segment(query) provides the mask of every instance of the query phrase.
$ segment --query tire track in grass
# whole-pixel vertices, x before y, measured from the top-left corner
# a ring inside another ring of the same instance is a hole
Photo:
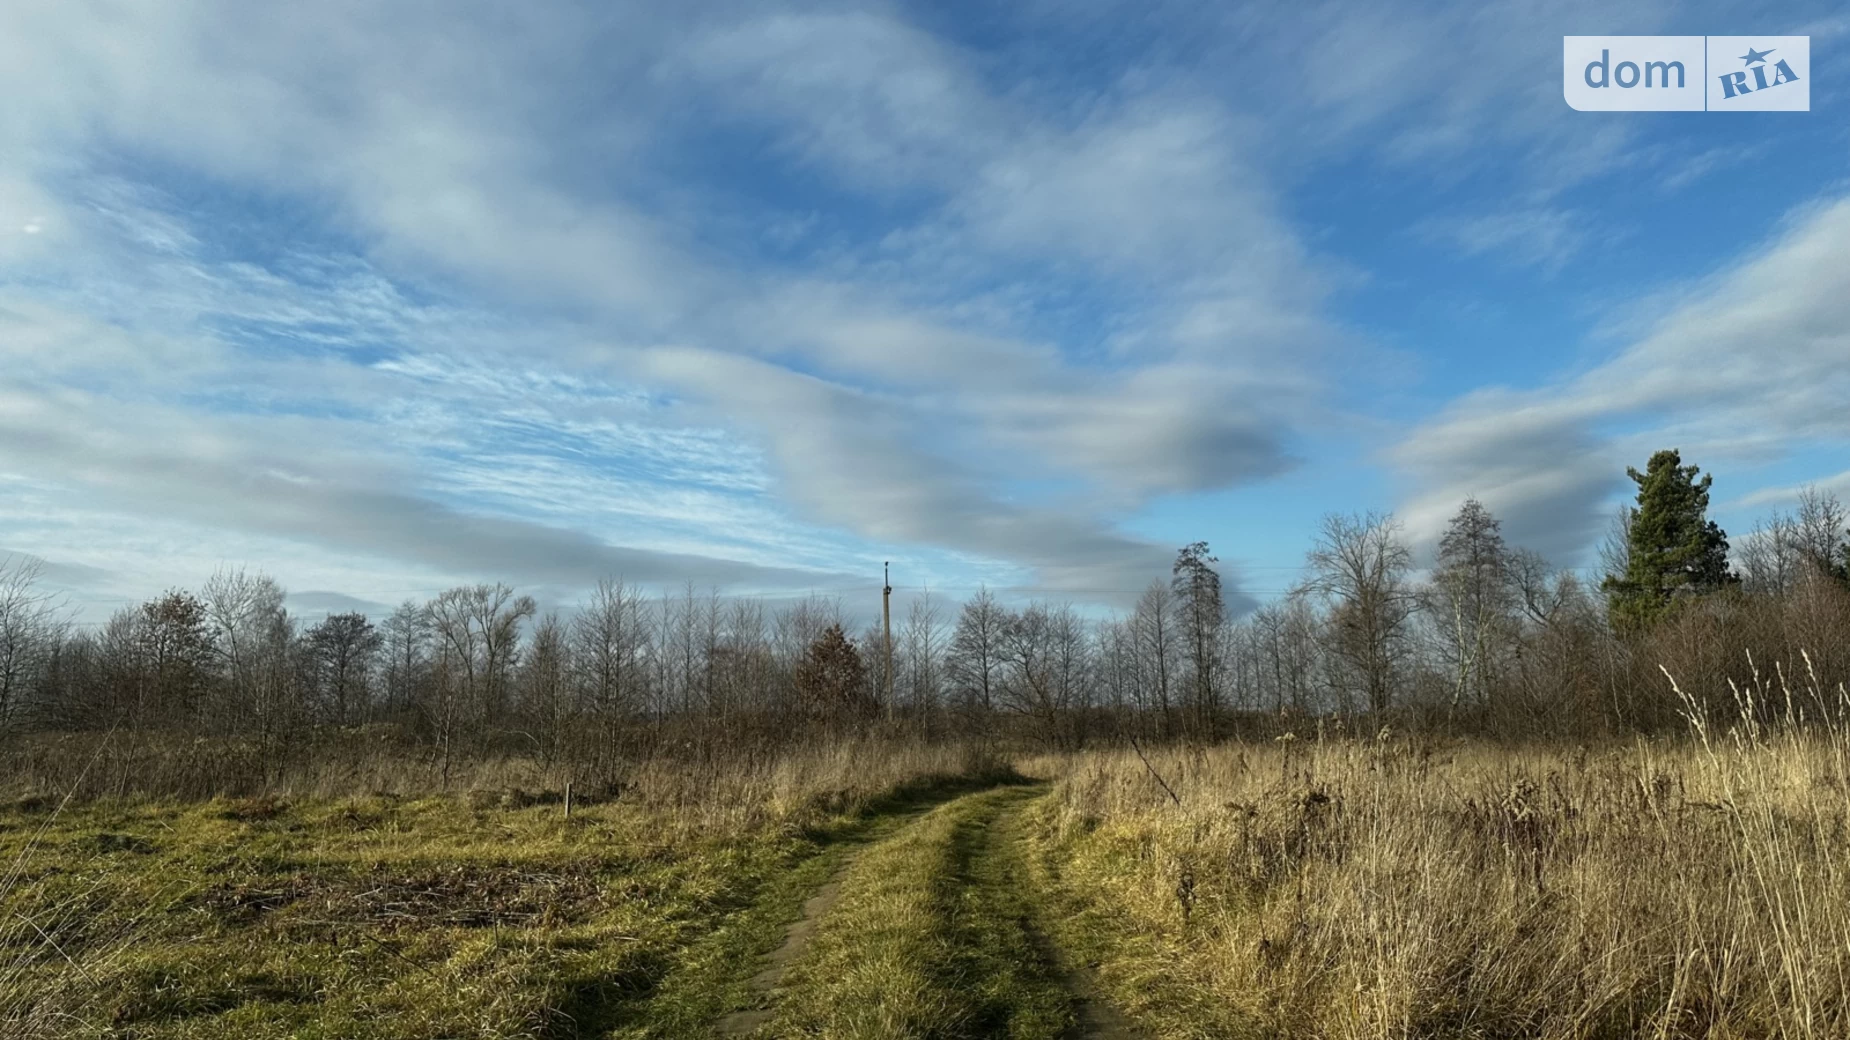
[[[770,1020],[754,1022],[759,1037],[809,1036],[833,1040],[972,1040],[991,1036],[1022,1040],[1117,1039],[1139,1035],[1093,994],[1083,975],[1065,965],[1037,921],[1040,905],[1029,883],[1020,836],[1011,821],[1042,788],[1016,785],[960,798],[937,809],[862,854],[845,873],[831,913],[816,926],[812,939],[786,975]]]
[[[834,821],[808,833],[811,850],[764,878],[739,878],[749,889],[736,894],[734,907],[697,924],[689,940],[663,953],[641,978],[596,976],[564,980],[564,998],[542,1036],[547,1040],[693,1040],[713,1037],[717,1021],[730,1012],[762,1003],[761,978],[752,974],[766,954],[773,955],[788,938],[786,924],[806,917],[805,900],[813,900],[860,850],[887,837],[936,806],[971,791],[991,789],[1004,777],[936,778],[896,790],[863,809],[855,818]]]
[[[780,983],[790,967],[806,950],[819,922],[839,899],[843,877],[850,863],[844,862],[836,867],[834,874],[803,904],[801,916],[787,928],[783,943],[768,957],[765,967],[749,979],[749,984],[759,996],[768,994]],[[770,1021],[773,1012],[768,1006],[737,1009],[723,1017],[716,1025],[716,1030],[722,1037],[740,1037],[749,1035]]]
[[[1046,922],[1051,905],[1034,880],[1028,859],[1030,852],[1023,808],[1019,807],[1005,815],[990,827],[985,862],[991,864],[989,882],[1021,894],[1022,927],[1038,952],[1042,955],[1069,996],[1072,1021],[1062,1040],[1140,1040],[1144,1035],[1102,994],[1092,974],[1077,958],[1054,942]]]
[[[1108,847],[1094,844],[1088,828],[1065,833],[1056,824],[1058,813],[1050,798],[1011,820],[1018,829],[1023,866],[1044,910],[1045,929],[1077,973],[1076,988],[1097,994],[1103,1008],[1118,1008],[1135,1026],[1131,1034],[1190,1040],[1247,1040],[1274,1035],[1262,1024],[1203,985],[1180,952],[1187,940],[1143,927],[1113,900],[1119,895],[1108,879],[1129,867],[1113,862]]]

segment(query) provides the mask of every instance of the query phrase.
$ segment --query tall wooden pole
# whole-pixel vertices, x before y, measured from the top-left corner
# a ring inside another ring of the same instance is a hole
[[[887,716],[890,721],[896,718],[896,706],[894,696],[893,663],[890,608],[890,598],[893,590],[890,584],[890,561],[883,564],[883,593],[884,679]]]

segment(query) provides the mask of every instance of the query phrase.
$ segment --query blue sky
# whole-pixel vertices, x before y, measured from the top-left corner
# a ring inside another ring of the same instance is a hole
[[[1085,603],[1110,602],[1164,574],[1178,544],[1208,539],[1245,603],[1290,584],[1321,513],[1392,509],[1423,546],[1467,494],[1492,506],[1511,537],[1566,566],[1585,566],[1625,488],[1624,468],[1667,446],[1716,473],[1716,514],[1739,534],[1807,482],[1850,493],[1850,19],[1834,4],[1369,4],[1213,5],[1085,0],[987,4],[123,4],[27,0],[0,9],[0,549],[35,556],[86,617],[240,564],[274,573],[307,611],[394,603],[464,581],[504,580],[562,603],[604,574],[774,597],[820,590],[865,597],[888,558],[902,589],[1002,587]],[[1809,114],[1578,113],[1560,97],[1560,36],[1611,33],[1811,35]]]

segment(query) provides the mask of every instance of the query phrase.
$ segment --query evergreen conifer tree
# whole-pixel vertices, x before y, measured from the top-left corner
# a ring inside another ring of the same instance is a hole
[[[1728,569],[1728,542],[1724,531],[1707,514],[1712,475],[1696,479],[1700,467],[1682,464],[1677,450],[1662,450],[1652,456],[1644,473],[1628,467],[1628,474],[1638,486],[1637,505],[1628,511],[1628,544],[1623,573],[1608,574],[1604,583],[1613,625],[1621,631],[1637,632],[1663,617],[1680,598],[1716,590],[1734,580]]]

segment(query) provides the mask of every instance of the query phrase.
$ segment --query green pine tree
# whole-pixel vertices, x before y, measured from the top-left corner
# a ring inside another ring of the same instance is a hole
[[[1664,617],[1680,599],[1722,588],[1734,580],[1728,568],[1728,542],[1724,531],[1707,516],[1712,475],[1696,479],[1700,467],[1682,465],[1678,451],[1665,449],[1653,454],[1644,473],[1628,467],[1628,475],[1638,484],[1637,505],[1628,511],[1628,537],[1622,573],[1609,574],[1603,583],[1613,624],[1622,631],[1639,631]]]

